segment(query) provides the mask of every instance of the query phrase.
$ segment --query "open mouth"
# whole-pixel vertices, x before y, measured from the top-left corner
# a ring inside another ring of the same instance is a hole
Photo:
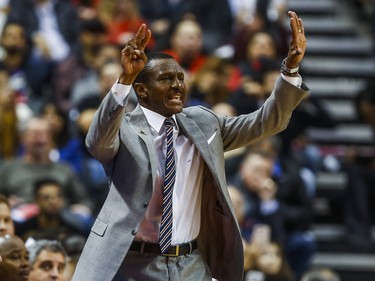
[[[176,103],[180,103],[178,104],[182,103],[183,99],[181,94],[172,94],[174,95],[170,95],[168,99],[169,102]]]

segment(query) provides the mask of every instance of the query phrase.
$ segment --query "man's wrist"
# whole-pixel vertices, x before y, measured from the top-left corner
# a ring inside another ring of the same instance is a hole
[[[286,64],[287,58],[284,58],[281,65],[281,73],[282,73],[287,76],[294,77],[298,76],[299,66],[291,68],[287,67]]]

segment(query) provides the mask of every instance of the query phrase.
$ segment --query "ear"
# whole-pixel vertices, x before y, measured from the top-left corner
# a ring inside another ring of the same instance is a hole
[[[143,83],[135,83],[133,86],[134,90],[137,95],[139,99],[143,99],[147,97],[147,89]]]

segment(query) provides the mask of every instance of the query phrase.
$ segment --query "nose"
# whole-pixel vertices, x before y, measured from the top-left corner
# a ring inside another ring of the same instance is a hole
[[[55,280],[59,275],[60,273],[58,268],[59,267],[55,266],[51,269],[51,278],[52,276]]]
[[[175,76],[174,80],[173,81],[172,87],[178,88],[182,87],[183,81],[181,79],[180,80],[178,76]]]
[[[29,259],[27,257],[23,257],[21,263],[21,267],[24,269],[29,268]]]

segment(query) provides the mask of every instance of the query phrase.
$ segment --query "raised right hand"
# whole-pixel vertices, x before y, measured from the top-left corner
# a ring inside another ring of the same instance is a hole
[[[144,51],[151,37],[151,33],[150,29],[147,29],[146,24],[142,24],[134,37],[128,41],[124,47],[121,52],[121,59],[123,71],[119,79],[119,83],[129,85],[133,83],[138,74],[142,71],[144,67],[147,62],[147,57]]]

